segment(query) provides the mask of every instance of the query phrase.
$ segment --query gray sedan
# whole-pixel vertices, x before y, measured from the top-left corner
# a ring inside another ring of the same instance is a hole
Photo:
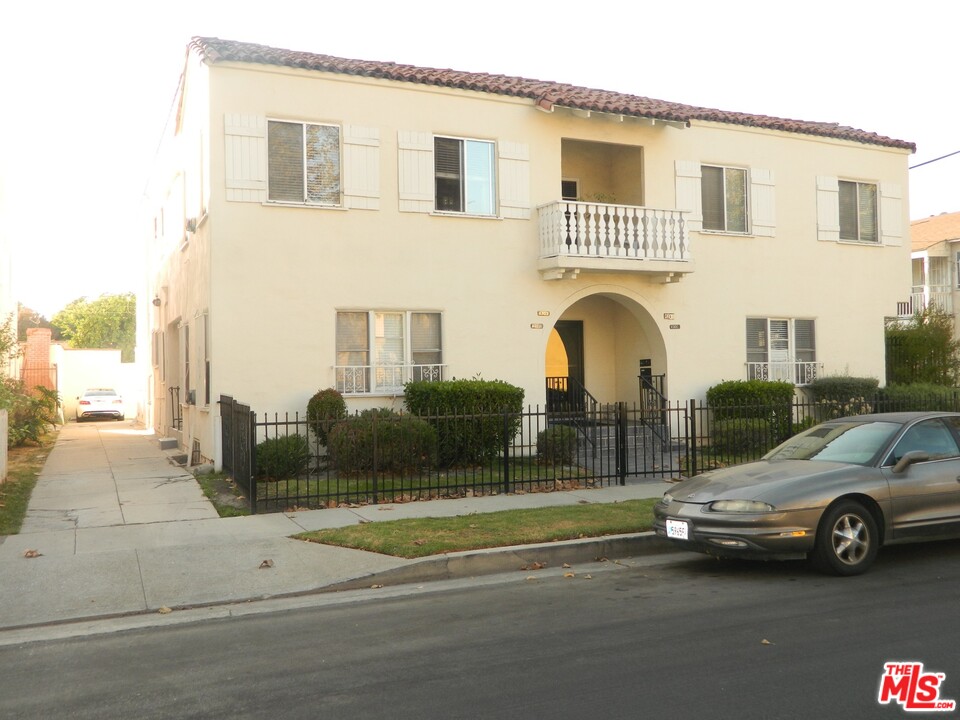
[[[765,455],[760,461],[709,472],[678,483],[654,506],[655,532],[683,548],[722,557],[752,557],[782,559],[809,557],[820,570],[836,575],[857,575],[872,565],[880,545],[960,536],[960,413],[925,412],[875,414],[831,420],[798,434]]]

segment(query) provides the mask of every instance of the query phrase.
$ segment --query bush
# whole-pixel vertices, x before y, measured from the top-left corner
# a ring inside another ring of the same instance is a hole
[[[748,380],[750,381],[728,381],[720,383],[709,388],[706,394],[708,405],[715,410],[717,419],[725,417],[764,417],[771,406],[790,408],[794,395],[794,387],[791,383],[779,381]]]
[[[569,465],[573,464],[577,448],[577,432],[575,428],[564,425],[557,425],[540,432],[537,437],[537,453],[540,460],[547,463]]]
[[[711,436],[711,448],[716,454],[731,457],[745,456],[751,458],[758,457],[778,444],[779,439],[774,433],[774,428],[769,421],[760,418],[719,419],[713,426]]]
[[[322,445],[326,445],[328,431],[338,421],[346,417],[346,404],[341,393],[332,388],[317,391],[308,401],[307,412],[307,419],[309,426]]]
[[[37,385],[31,392],[22,381],[12,378],[4,378],[0,384],[0,408],[8,410],[8,429],[7,444],[8,448],[25,445],[29,440],[38,444],[43,434],[57,423],[57,409],[60,405],[59,396],[55,391]]]
[[[304,474],[310,466],[311,454],[308,439],[299,434],[293,434],[265,440],[257,445],[255,457],[256,463],[256,477],[276,480],[296,478]]]
[[[836,376],[830,376],[817,379],[807,386],[808,391],[815,402],[832,401],[839,403],[845,403],[857,398],[873,398],[876,394],[879,382],[876,378],[864,377]]]
[[[437,431],[428,423],[413,415],[400,415],[388,409],[373,409],[340,421],[328,431],[328,450],[332,461],[337,470],[347,474],[368,472],[374,470],[396,473],[435,464],[437,454]]]
[[[891,385],[882,389],[879,394],[883,409],[889,411],[920,411],[924,410],[939,411],[957,411],[960,407],[960,394],[956,388],[929,383],[914,383],[910,384]]]
[[[523,389],[498,380],[453,380],[437,382],[413,382],[405,384],[405,403],[409,411],[425,419],[436,428],[439,445],[439,460],[443,467],[479,464],[497,456],[505,443],[514,437],[520,426],[520,414],[523,408]]]

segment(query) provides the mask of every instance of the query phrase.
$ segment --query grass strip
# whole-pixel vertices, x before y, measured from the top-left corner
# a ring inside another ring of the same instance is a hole
[[[8,449],[8,475],[6,481],[0,483],[0,536],[18,534],[22,527],[31,495],[47,457],[57,438],[58,430],[42,437],[40,445],[33,445]]]
[[[352,548],[411,559],[452,552],[649,531],[652,527],[654,498],[613,503],[600,503],[558,507],[514,510],[440,518],[409,519],[375,522],[297,534],[294,538],[318,543]]]

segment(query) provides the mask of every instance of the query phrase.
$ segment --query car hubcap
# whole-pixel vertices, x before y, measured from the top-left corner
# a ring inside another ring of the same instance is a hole
[[[854,515],[843,515],[834,526],[833,535],[833,546],[836,556],[843,562],[850,565],[854,565],[861,561],[868,551],[869,539],[866,528],[861,518]]]

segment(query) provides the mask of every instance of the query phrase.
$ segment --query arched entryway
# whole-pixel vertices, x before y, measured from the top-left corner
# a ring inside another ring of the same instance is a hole
[[[667,361],[665,344],[659,328],[650,313],[638,300],[616,292],[600,292],[579,298],[562,312],[549,336],[545,350],[545,368],[548,407],[563,402],[575,409],[584,396],[602,404],[620,402],[637,403],[644,399],[639,378],[642,374],[656,377],[664,393]]]

